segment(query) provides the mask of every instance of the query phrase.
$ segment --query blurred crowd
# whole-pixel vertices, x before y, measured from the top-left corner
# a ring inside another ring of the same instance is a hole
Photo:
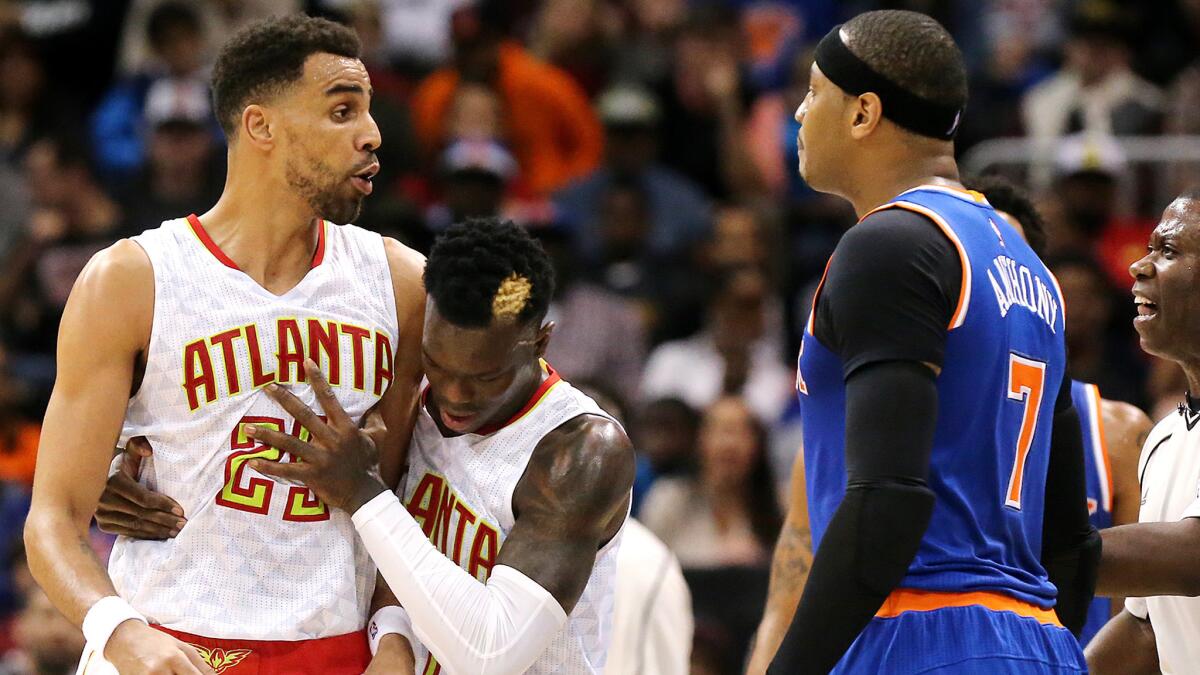
[[[816,282],[840,234],[856,220],[846,202],[811,191],[796,174],[796,109],[807,91],[812,45],[836,23],[862,10],[912,8],[941,20],[959,40],[972,73],[971,98],[956,144],[965,165],[1020,138],[1027,152],[987,166],[1032,188],[1048,227],[1050,263],[1066,294],[1072,376],[1098,384],[1105,398],[1130,401],[1157,418],[1182,397],[1182,374],[1141,354],[1132,330],[1127,265],[1140,254],[1167,198],[1196,176],[1200,155],[1148,162],[1135,146],[1148,138],[1174,135],[1185,150],[1200,129],[1200,1],[1009,0],[0,0],[0,563],[0,673],[69,673],[83,640],[31,583],[19,543],[43,413],[54,377],[56,327],[71,285],[90,256],[113,241],[212,205],[221,192],[226,154],[209,99],[207,72],[223,38],[258,18],[299,10],[331,17],[357,29],[375,91],[372,112],[382,132],[381,173],[358,223],[425,251],[439,231],[462,217],[501,214],[531,229],[554,257],[560,286],[549,316],[558,326],[547,357],[561,373],[621,410],[640,456],[634,513],[675,552],[691,584],[696,622],[693,673],[735,672],[761,612],[771,549],[782,520],[781,499],[799,443],[794,360]],[[96,533],[97,554],[104,556],[108,542]]]

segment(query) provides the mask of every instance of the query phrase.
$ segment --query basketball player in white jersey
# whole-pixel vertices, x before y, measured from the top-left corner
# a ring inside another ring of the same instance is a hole
[[[541,361],[554,324],[543,322],[554,287],[550,262],[538,243],[517,226],[492,219],[471,221],[450,228],[433,246],[424,275],[428,297],[421,353],[428,383],[422,398],[399,500],[374,470],[374,444],[345,414],[313,363],[308,374],[328,422],[323,421],[286,385],[271,393],[286,411],[312,432],[311,442],[257,424],[246,432],[256,440],[304,461],[287,464],[257,459],[250,461],[261,472],[308,485],[324,503],[351,514],[359,535],[401,605],[382,609],[371,622],[371,631],[411,645],[417,674],[602,673],[609,639],[619,533],[629,511],[634,468],[632,446],[618,423]]]
[[[1132,290],[1138,314],[1133,321],[1145,352],[1180,364],[1188,380],[1188,391],[1178,410],[1157,423],[1143,446],[1139,464],[1141,503],[1139,522],[1102,531],[1103,552],[1096,590],[1099,594],[1127,596],[1124,610],[1104,626],[1085,652],[1090,670],[1097,675],[1151,673],[1181,674],[1199,672],[1200,662],[1200,548],[1200,428],[1200,402],[1200,293],[1200,194],[1192,193],[1172,201],[1150,238],[1147,254],[1129,267],[1135,280]]]
[[[341,415],[355,424],[377,403],[392,434],[407,433],[421,372],[417,352],[424,311],[420,257],[396,242],[342,223],[355,219],[377,167],[378,129],[369,112],[371,86],[352,31],[329,22],[295,15],[254,26],[230,39],[218,57],[213,76],[215,108],[229,142],[227,183],[219,202],[206,214],[173,220],[98,253],[79,277],[66,308],[59,337],[57,382],[47,411],[25,540],[33,574],[61,612],[82,628],[90,644],[80,672],[163,673],[361,673],[370,659],[364,630],[375,574],[350,520],[301,487],[273,481],[248,466],[250,459],[295,460],[257,443],[245,431],[249,425],[304,437],[312,433],[262,391],[284,385],[304,400],[315,400],[302,363],[310,357],[324,366]],[[145,436],[153,447],[139,480],[181,506],[178,536],[164,541],[117,540],[107,572],[87,546],[86,530],[100,496],[114,443],[129,436]],[[398,478],[399,453],[386,454],[383,471]],[[377,432],[376,441],[385,449],[403,444]]]

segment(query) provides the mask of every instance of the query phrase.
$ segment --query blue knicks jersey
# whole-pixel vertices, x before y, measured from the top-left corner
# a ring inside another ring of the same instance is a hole
[[[880,208],[904,208],[927,216],[956,245],[963,268],[962,292],[949,325],[941,372],[936,381],[940,400],[927,486],[937,495],[930,524],[900,587],[943,592],[994,590],[1043,607],[1053,606],[1057,592],[1039,561],[1051,422],[1065,367],[1063,302],[1055,279],[1021,237],[979,194],[925,185],[902,194]],[[812,318],[801,345],[797,383],[800,394],[812,540],[818,545],[845,491],[845,390],[842,360],[814,336]],[[821,296],[818,286],[813,315]],[[835,251],[829,265],[839,264]]]
[[[1113,487],[1110,466],[1105,442],[1101,410],[1101,398],[1097,386],[1073,380],[1071,390],[1074,405],[1079,415],[1082,433],[1087,481],[1087,503],[1090,522],[1098,529],[1110,528],[1113,523]],[[1085,646],[1112,616],[1111,598],[1097,596],[1090,605],[1086,622],[1079,637],[1080,643]]]

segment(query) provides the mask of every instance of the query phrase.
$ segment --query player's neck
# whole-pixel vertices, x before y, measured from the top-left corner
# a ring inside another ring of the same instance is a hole
[[[1200,400],[1200,363],[1185,364],[1181,363],[1187,382],[1189,395],[1195,400]]]
[[[917,157],[899,155],[891,157],[884,156],[874,155],[868,172],[864,172],[845,196],[852,203],[859,218],[905,191],[926,184],[935,184],[961,188],[957,166],[952,155],[942,154]]]
[[[227,180],[224,192],[215,206],[200,216],[201,223],[213,241],[243,272],[272,292],[284,292],[300,281],[311,267],[318,236],[319,220],[304,201],[291,195],[292,191],[285,186],[264,185],[264,180],[241,180],[232,178]]]

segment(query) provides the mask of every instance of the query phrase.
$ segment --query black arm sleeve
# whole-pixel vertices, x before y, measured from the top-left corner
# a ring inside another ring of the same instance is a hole
[[[948,327],[958,302],[962,281],[962,264],[954,244],[927,217],[898,207],[874,213],[846,232],[835,251],[816,305],[814,332],[818,339],[842,358],[846,377],[862,366],[879,361],[900,360],[923,362],[941,366]]]
[[[1101,551],[1100,535],[1089,522],[1086,504],[1086,480],[1081,425],[1070,394],[1070,379],[1065,377],[1056,404],[1052,427],[1050,455],[1046,484],[1041,561],[1058,592],[1056,608],[1060,621],[1077,636],[1086,621],[1087,611],[1093,597]]]
[[[859,368],[847,379],[846,428],[847,492],[825,532],[793,621],[769,670],[771,674],[829,673],[905,574],[931,518],[935,497],[925,485],[936,422],[938,398],[934,376],[928,367],[912,361],[891,360]]]

